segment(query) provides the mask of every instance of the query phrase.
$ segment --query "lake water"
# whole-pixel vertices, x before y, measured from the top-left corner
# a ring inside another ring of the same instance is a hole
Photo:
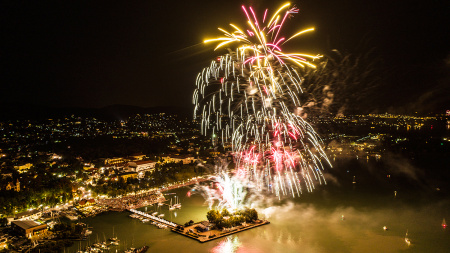
[[[81,220],[94,228],[90,239],[91,243],[111,237],[114,229],[115,233],[120,240],[120,245],[109,252],[121,252],[127,247],[149,246],[149,252],[245,252],[249,253],[258,252],[428,252],[450,252],[450,236],[449,229],[443,229],[441,225],[443,218],[449,221],[450,202],[448,195],[428,187],[411,187],[411,185],[420,185],[413,182],[409,184],[380,180],[370,176],[370,173],[357,173],[356,169],[341,170],[345,166],[341,163],[339,173],[328,175],[328,185],[318,186],[313,193],[306,193],[299,197],[280,200],[270,196],[255,201],[266,204],[260,204],[259,213],[267,218],[271,224],[205,243],[200,243],[188,238],[129,217],[129,212],[110,212]],[[181,199],[182,209],[169,211],[167,206],[161,207],[151,206],[147,207],[147,212],[164,213],[166,219],[182,224],[192,219],[196,222],[206,219],[208,209],[200,195],[187,196],[188,187],[172,190]],[[84,248],[87,242],[77,242],[65,252],[76,252],[79,247]],[[410,247],[405,242],[406,230],[411,241]],[[356,184],[352,183],[353,175],[358,175]],[[169,199],[175,195],[167,195],[165,198]],[[383,230],[383,226],[387,226],[388,230]],[[398,192],[394,197],[394,190]]]

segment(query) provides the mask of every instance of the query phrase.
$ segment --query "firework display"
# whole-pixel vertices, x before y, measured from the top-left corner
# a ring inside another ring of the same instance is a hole
[[[245,206],[245,202],[247,193],[244,186],[242,181],[237,177],[228,175],[226,172],[222,171],[223,172],[218,173],[212,178],[213,182],[212,186],[204,185],[197,185],[195,188],[204,198],[208,204],[209,208],[212,209],[215,207],[220,210],[224,208],[228,209],[231,211],[240,210]]]
[[[279,196],[286,195],[298,196],[304,191],[312,191],[317,183],[326,184],[322,171],[324,167],[323,163],[330,163],[322,147],[322,141],[311,125],[306,120],[306,106],[311,106],[306,98],[307,89],[301,86],[303,82],[302,71],[316,68],[315,64],[322,56],[302,53],[287,53],[282,50],[283,44],[289,41],[300,38],[302,34],[312,32],[314,28],[302,30],[287,38],[282,36],[283,25],[293,15],[299,12],[299,8],[291,7],[288,2],[269,16],[267,8],[261,17],[256,14],[252,7],[241,6],[249,24],[246,30],[231,23],[232,31],[218,28],[225,36],[206,40],[205,43],[218,43],[215,50],[226,47],[229,52],[218,57],[198,75],[193,98],[194,108],[194,117],[201,121],[201,132],[224,145],[231,144],[236,166],[234,177],[243,185],[259,190],[267,190]],[[220,175],[221,184],[227,185],[234,180]],[[236,206],[236,200],[226,200],[231,208]],[[230,198],[231,193],[223,194],[223,199]]]

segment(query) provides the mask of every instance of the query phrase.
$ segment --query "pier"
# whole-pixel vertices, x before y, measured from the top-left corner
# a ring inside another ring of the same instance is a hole
[[[199,224],[194,224],[188,227],[186,227],[181,230],[176,228],[172,229],[172,232],[174,232],[185,236],[198,241],[202,243],[208,242],[213,240],[221,238],[234,234],[261,226],[266,225],[271,223],[268,221],[260,221],[259,223],[251,224],[244,226],[239,226],[234,228],[234,229],[227,231],[212,230],[204,232],[191,232],[188,230],[193,230],[193,228]]]
[[[129,211],[135,214],[139,215],[157,223],[165,225],[173,229],[177,228],[178,224],[174,223],[164,219],[151,215],[144,212],[139,211],[134,209],[129,209]]]
[[[206,242],[231,235],[237,233],[254,228],[265,225],[270,224],[270,222],[261,220],[255,223],[251,224],[243,225],[235,227],[232,229],[227,231],[211,230],[203,232],[193,232],[195,228],[199,223],[194,224],[186,227],[180,225],[152,215],[133,209],[129,209],[129,211],[135,214],[146,218],[157,223],[165,225],[171,229],[171,231],[185,236],[198,241],[202,243]]]

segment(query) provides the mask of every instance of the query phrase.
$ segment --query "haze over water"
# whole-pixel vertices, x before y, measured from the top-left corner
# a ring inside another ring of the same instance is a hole
[[[122,251],[126,247],[140,247],[146,245],[150,247],[148,252],[317,252],[450,252],[450,236],[448,228],[444,230],[441,225],[443,218],[449,219],[450,201],[446,192],[428,186],[425,179],[418,181],[400,174],[393,174],[390,179],[382,177],[384,168],[377,168],[378,162],[371,158],[368,160],[338,160],[334,162],[334,168],[328,170],[328,185],[317,186],[313,193],[304,193],[301,197],[280,199],[268,196],[254,203],[266,203],[258,209],[261,217],[266,217],[271,224],[202,244],[198,242],[167,230],[159,229],[155,226],[129,217],[129,212],[116,213],[112,212],[81,220],[93,227],[93,233],[90,237],[90,243],[96,242],[97,238],[101,241],[112,236],[113,228],[120,240],[120,247],[112,248],[110,252]],[[187,196],[188,188],[181,188],[173,191],[181,198],[182,209],[170,212],[167,207],[148,206],[146,212],[164,213],[166,219],[182,224],[192,219],[196,222],[206,220],[207,206],[200,195]],[[67,252],[75,252],[80,245],[77,241]],[[411,245],[406,245],[405,236],[407,230]],[[81,242],[81,248],[85,246],[87,242]],[[352,183],[355,174],[357,183]],[[382,226],[387,226],[388,230],[384,231]],[[173,195],[165,195],[169,200]],[[434,183],[445,183],[445,176],[443,181]],[[392,166],[385,164],[381,166]]]

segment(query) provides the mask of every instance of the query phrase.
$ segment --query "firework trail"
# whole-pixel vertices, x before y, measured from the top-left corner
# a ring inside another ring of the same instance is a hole
[[[231,176],[227,172],[222,172],[218,174],[211,178],[214,182],[212,187],[205,185],[198,185],[194,188],[201,194],[202,194],[208,204],[209,208],[211,209],[215,207],[220,210],[224,208],[228,209],[232,212],[239,210],[241,210],[245,203],[247,192],[244,186],[242,181],[235,177]]]
[[[220,140],[222,144],[231,143],[236,165],[236,171],[233,177],[238,179],[242,184],[259,190],[266,189],[278,196],[285,195],[299,196],[303,191],[313,191],[316,182],[322,184],[326,183],[322,173],[324,161],[330,164],[322,147],[322,141],[311,125],[306,120],[305,107],[309,106],[302,76],[303,69],[316,69],[314,62],[322,56],[299,53],[287,53],[282,50],[283,44],[315,29],[311,28],[300,31],[288,38],[283,37],[281,32],[285,21],[300,10],[286,3],[269,18],[267,9],[262,16],[257,16],[253,8],[242,6],[248,25],[247,29],[242,29],[231,23],[232,31],[218,28],[225,36],[203,41],[206,43],[217,42],[216,50],[227,46],[229,52],[218,57],[197,76],[196,87],[193,97],[194,108],[194,117],[201,119],[201,132],[205,135],[210,135]],[[222,182],[218,185],[225,186],[234,180],[220,176]],[[234,197],[227,191],[233,191],[233,186],[224,190],[223,196]],[[235,206],[232,202],[229,206]]]

